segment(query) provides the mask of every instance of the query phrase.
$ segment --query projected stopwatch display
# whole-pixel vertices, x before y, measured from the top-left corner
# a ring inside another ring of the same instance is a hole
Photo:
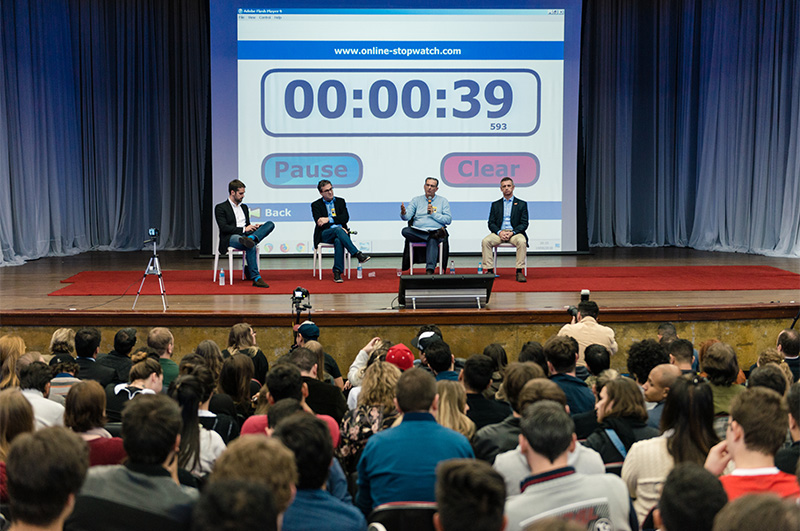
[[[262,76],[262,129],[269,136],[532,136],[540,126],[541,80],[536,71],[528,69],[271,69]]]

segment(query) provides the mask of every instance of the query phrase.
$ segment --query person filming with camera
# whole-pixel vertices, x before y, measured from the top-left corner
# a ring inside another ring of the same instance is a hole
[[[605,346],[612,356],[616,353],[618,349],[614,331],[609,327],[601,325],[596,321],[599,314],[598,304],[587,299],[578,304],[577,313],[573,315],[571,323],[564,325],[557,334],[561,336],[570,336],[578,342],[579,348],[577,367],[577,376],[584,378],[589,376],[584,357],[584,351],[590,344],[599,344]]]

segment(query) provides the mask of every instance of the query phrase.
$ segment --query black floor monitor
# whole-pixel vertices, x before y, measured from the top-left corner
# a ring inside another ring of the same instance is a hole
[[[495,276],[474,274],[472,275],[404,275],[400,277],[398,297],[400,305],[410,308],[482,307],[488,304]]]

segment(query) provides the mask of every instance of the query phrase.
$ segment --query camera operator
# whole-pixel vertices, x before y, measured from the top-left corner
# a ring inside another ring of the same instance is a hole
[[[592,344],[599,344],[605,346],[613,356],[617,352],[618,348],[614,332],[610,327],[601,325],[596,321],[599,314],[599,307],[594,301],[582,300],[577,307],[577,313],[573,317],[571,323],[563,326],[558,333],[559,336],[568,336],[573,338],[578,342],[579,350],[577,365],[578,376],[589,375],[585,365],[584,354],[585,348]]]

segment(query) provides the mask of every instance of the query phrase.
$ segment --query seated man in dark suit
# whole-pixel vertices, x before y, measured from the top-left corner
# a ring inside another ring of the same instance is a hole
[[[245,193],[245,184],[238,179],[229,182],[229,199],[215,206],[215,218],[219,228],[219,254],[226,254],[228,246],[245,252],[247,267],[246,274],[247,278],[253,281],[253,286],[264,288],[269,288],[268,284],[262,279],[256,260],[258,251],[256,245],[274,230],[275,224],[270,221],[260,224],[251,224],[247,205],[242,203]]]
[[[527,203],[514,196],[514,184],[512,178],[506,177],[500,181],[500,189],[504,197],[492,203],[488,221],[488,226],[491,233],[482,240],[482,261],[485,273],[494,274],[493,248],[498,246],[502,243],[510,243],[516,246],[516,281],[521,282],[526,282],[523,270],[525,264],[528,242],[526,231],[529,225]]]
[[[359,251],[350,239],[348,226],[349,216],[345,200],[340,197],[334,197],[333,186],[330,181],[324,179],[319,181],[317,187],[322,197],[311,204],[312,215],[315,222],[314,241],[314,249],[320,242],[334,245],[334,259],[333,272],[334,282],[343,282],[341,275],[344,269],[344,253],[345,249],[360,262],[365,262],[371,258]]]
[[[101,365],[96,362],[96,357],[99,352],[99,348],[101,341],[101,333],[97,328],[91,327],[81,329],[76,333],[75,340],[75,349],[77,357],[76,362],[80,368],[77,377],[83,380],[88,379],[97,381],[104,387],[111,383],[114,379],[116,375],[116,371],[112,368]]]

